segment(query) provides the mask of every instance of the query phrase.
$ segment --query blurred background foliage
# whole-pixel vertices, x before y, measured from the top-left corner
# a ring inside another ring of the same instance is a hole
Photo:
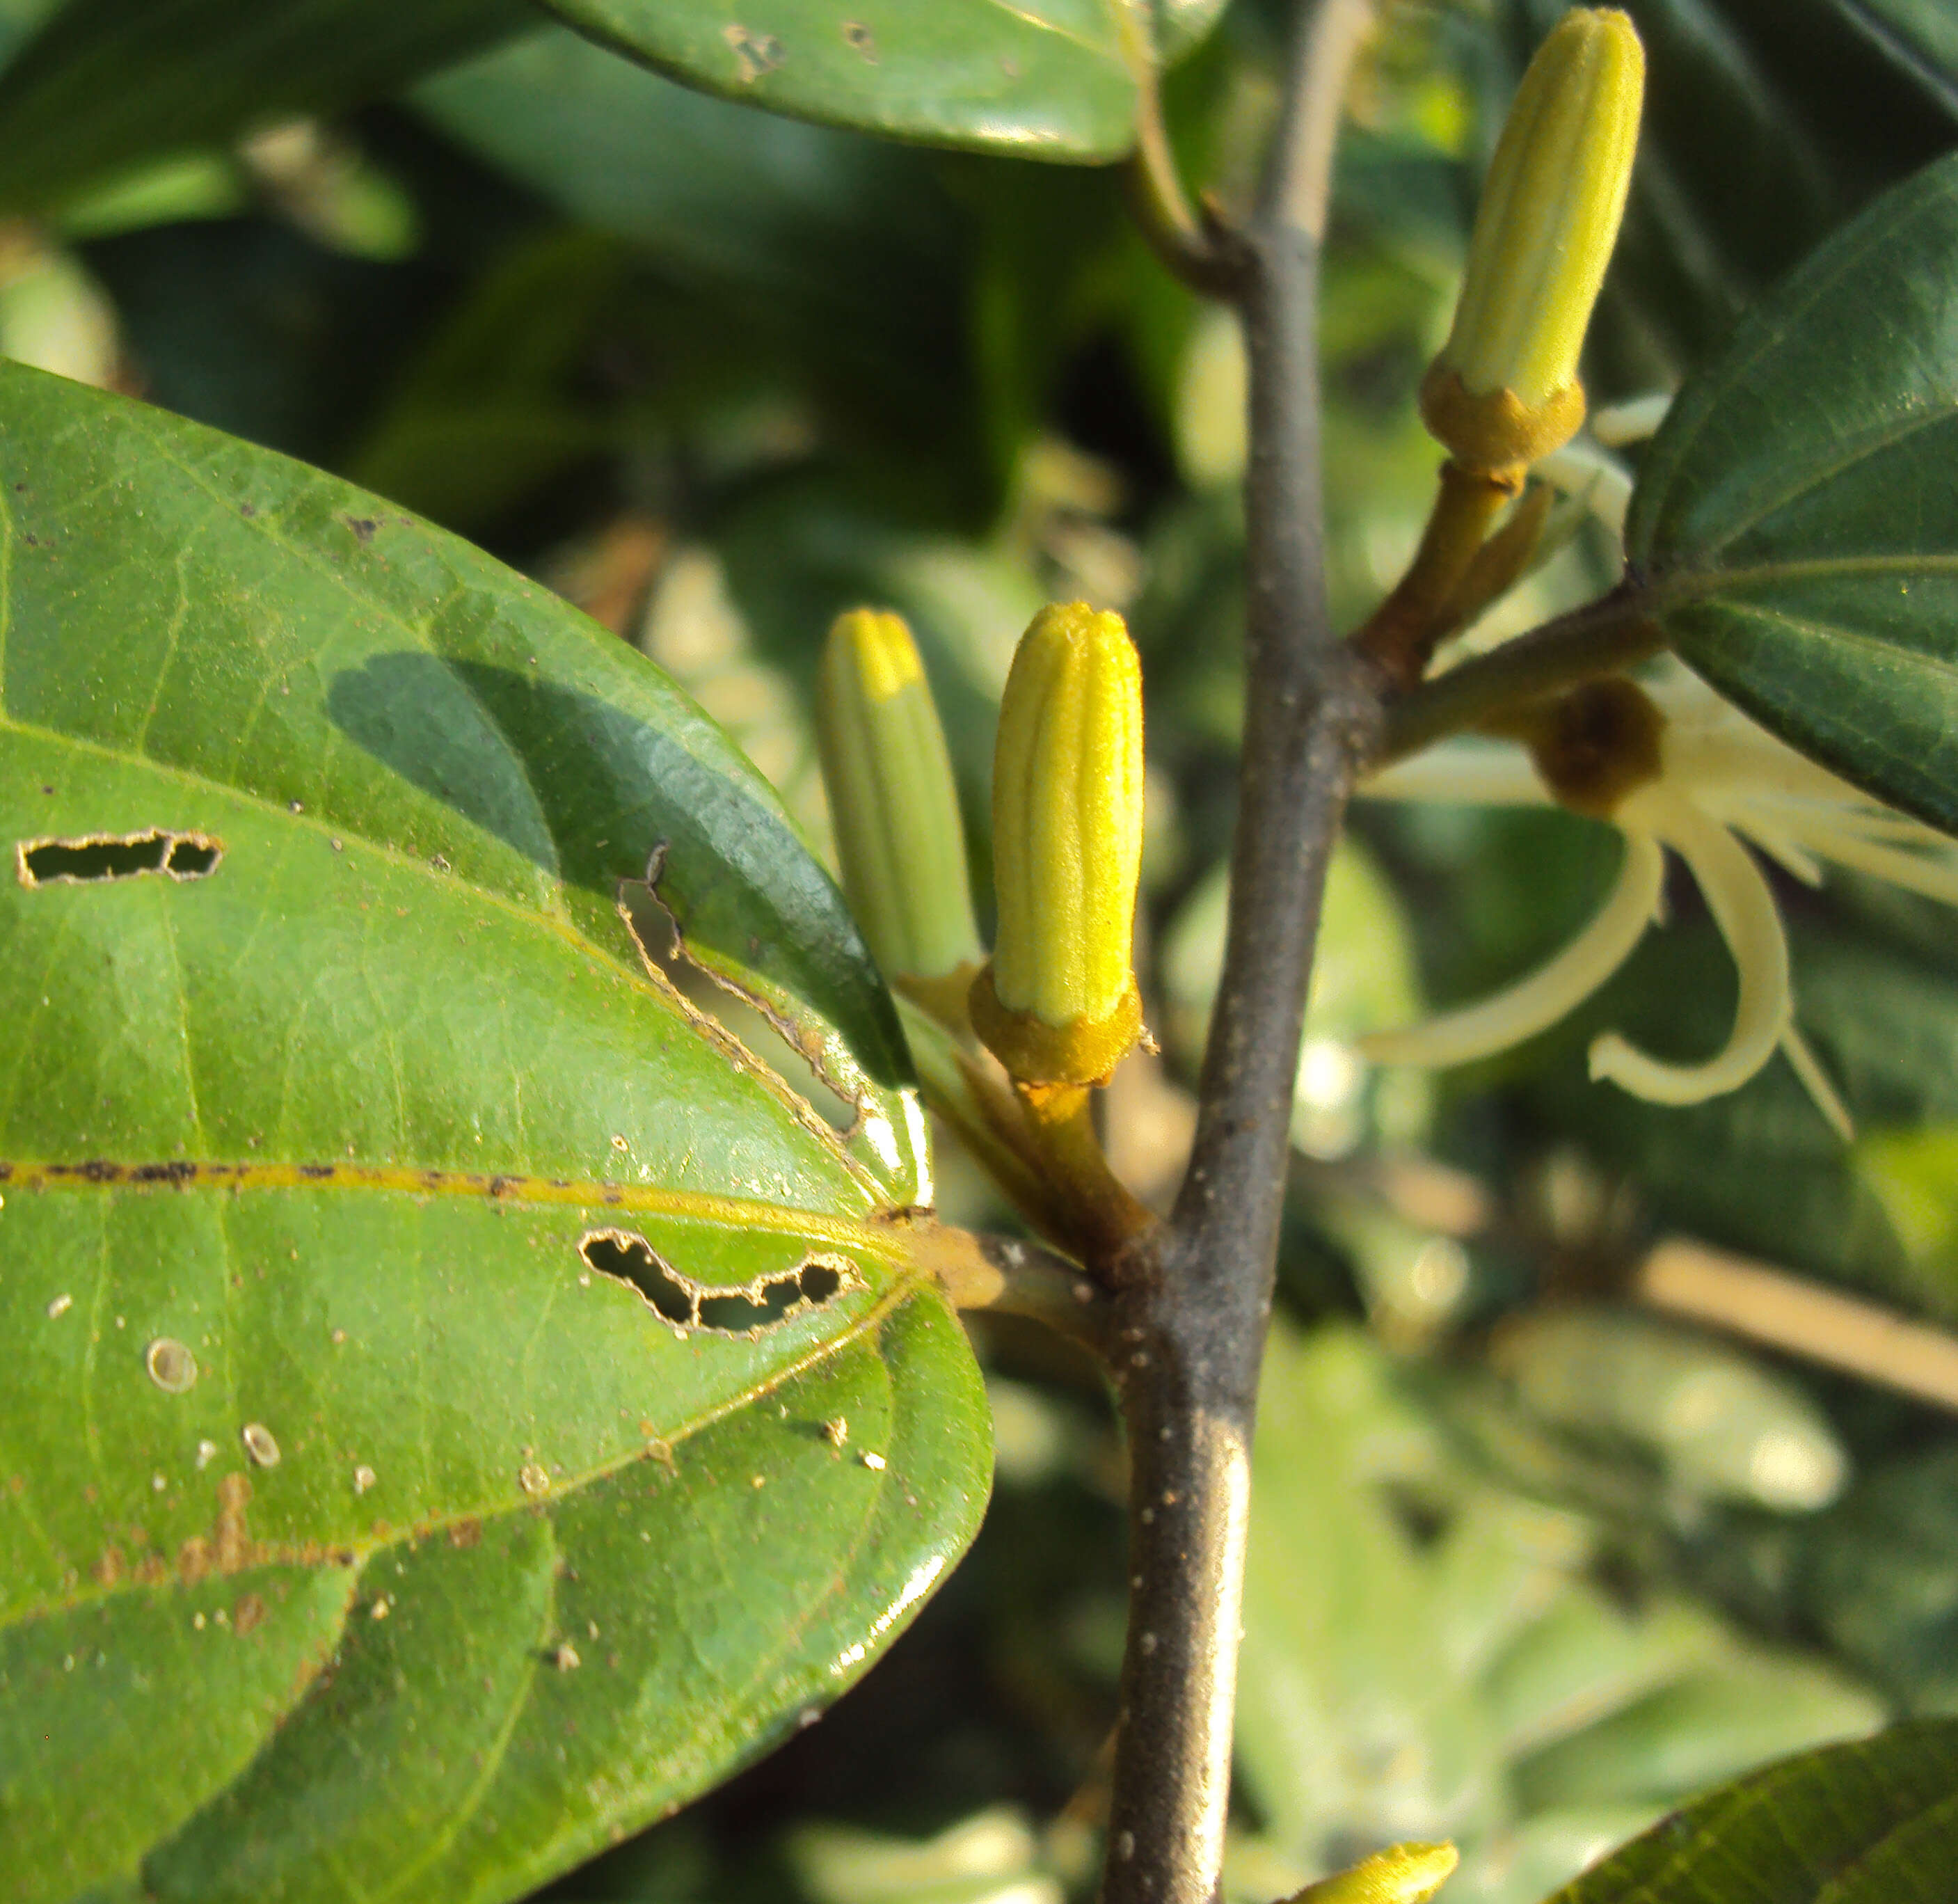
[[[1163,1055],[1133,1061],[1107,1096],[1113,1155],[1145,1196],[1174,1189],[1218,958],[1240,676],[1242,360],[1231,322],[1166,278],[1133,233],[1117,173],[914,148],[741,109],[643,71],[516,5],[436,8],[293,74],[268,121],[262,73],[134,108],[97,68],[49,130],[29,116],[1,157],[0,352],[157,402],[369,483],[547,580],[673,673],[749,750],[819,846],[827,828],[806,713],[816,644],[837,610],[867,600],[900,608],[920,634],[949,729],[983,882],[991,721],[1015,637],[1040,601],[1079,595],[1128,613],[1145,661],[1149,727],[1144,988]],[[1586,1082],[1584,1044],[1608,1024],[1663,1049],[1710,1048],[1731,1009],[1731,973],[1694,892],[1578,1019],[1503,1059],[1440,1079],[1370,1070],[1350,1041],[1526,970],[1587,914],[1615,862],[1609,833],[1567,815],[1362,805],[1335,870],[1294,1123],[1297,1163],[1257,1458],[1233,1894],[1262,1900],[1396,1837],[1457,1837],[1461,1904],[1527,1904],[1688,1793],[1769,1757],[1909,1711],[1958,1710],[1958,1411],[1658,1317],[1637,1294],[1653,1247],[1717,1268],[1726,1251],[1921,1319],[1958,1329],[1958,949],[1947,913],[1846,874],[1816,893],[1776,878],[1793,933],[1800,1022],[1858,1122],[1846,1146],[1779,1063],[1733,1097],[1668,1111]],[[977,1549],[879,1670],[813,1730],[706,1801],[553,1887],[558,1899],[1056,1904],[1089,1887],[1123,1615],[1121,1450],[1094,1372],[1050,1341],[981,1319],[1000,1433],[997,1495]],[[1754,296],[1873,192],[1958,141],[1958,39],[1937,0],[1630,0],[1652,62],[1646,144],[1587,374],[1604,403],[1673,388]],[[1503,99],[1557,0],[1388,0],[1351,96],[1324,289],[1327,483],[1335,609],[1351,623],[1392,581],[1419,533],[1437,462],[1411,397],[1446,316],[1477,178]],[[1188,173],[1229,203],[1246,192],[1275,104],[1278,0],[1240,0],[1168,81],[1168,112]],[[1595,521],[1575,520],[1562,549],[1497,615],[1510,632],[1608,582],[1616,551]],[[949,1146],[940,1158],[948,1215],[995,1228],[1011,1218]],[[49,0],[0,0],[0,55],[29,43]]]

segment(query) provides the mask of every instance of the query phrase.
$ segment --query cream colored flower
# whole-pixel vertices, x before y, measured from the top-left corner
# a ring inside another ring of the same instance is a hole
[[[1608,818],[1624,836],[1624,855],[1611,890],[1592,920],[1545,965],[1496,996],[1415,1027],[1364,1040],[1361,1050],[1376,1061],[1441,1066],[1463,1063],[1514,1045],[1554,1025],[1607,981],[1662,914],[1667,849],[1690,869],[1737,967],[1740,985],[1735,1022],[1722,1049],[1698,1064],[1657,1060],[1614,1031],[1598,1037],[1589,1049],[1590,1072],[1652,1102],[1692,1104],[1738,1088],[1782,1049],[1826,1115],[1847,1136],[1849,1118],[1795,1026],[1788,941],[1758,853],[1809,885],[1820,885],[1827,863],[1869,874],[1958,907],[1958,848],[1935,831],[1881,804],[1777,740],[1674,662],[1662,662],[1640,685],[1661,718],[1656,774],[1609,803]],[[1532,755],[1518,745],[1471,739],[1449,743],[1379,773],[1361,790],[1365,797],[1502,806],[1549,805],[1558,800]]]

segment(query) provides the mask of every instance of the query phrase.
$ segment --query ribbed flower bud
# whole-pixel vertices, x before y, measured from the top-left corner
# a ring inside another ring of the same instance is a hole
[[[1405,1843],[1389,1848],[1362,1861],[1358,1865],[1310,1886],[1290,1901],[1290,1904],[1427,1904],[1459,1861],[1455,1846],[1447,1843]]]
[[[829,635],[819,673],[817,725],[820,757],[847,898],[879,965],[893,981],[957,978],[960,991],[982,955],[970,890],[965,838],[946,745],[917,650],[905,621],[895,614],[859,608],[838,616]]]
[[[999,924],[993,959],[973,986],[970,1006],[974,1028],[1015,1079],[1030,1083],[1089,1083],[1105,1076],[1137,1041],[1141,1013],[1132,969],[1132,934],[1142,835],[1142,721],[1139,659],[1120,616],[1077,604],[1047,607],[1034,618],[1017,649],[1003,697],[995,756],[993,841]]]
[[[1643,90],[1644,53],[1630,17],[1615,8],[1575,8],[1566,13],[1529,65],[1507,119],[1478,208],[1453,328],[1422,386],[1422,412],[1430,429],[1465,467],[1495,470],[1526,464],[1567,442],[1583,421],[1584,397],[1576,373],[1580,349],[1617,233],[1632,173]]]

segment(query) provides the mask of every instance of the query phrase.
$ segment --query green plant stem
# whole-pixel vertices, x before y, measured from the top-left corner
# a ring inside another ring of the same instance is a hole
[[[1318,253],[1332,140],[1346,71],[1368,14],[1362,0],[1307,0],[1301,9],[1287,106],[1255,211],[1242,230],[1221,235],[1250,357],[1250,461],[1247,477],[1248,690],[1225,965],[1206,1053],[1193,1159],[1171,1219],[1115,1259],[1115,1368],[1130,1455],[1130,1604],[1102,1899],[1104,1904],[1210,1904],[1217,1891],[1228,1804],[1253,1418],[1287,1172],[1291,1095],[1326,868],[1356,771],[1376,747],[1385,679],[1372,663],[1334,639],[1326,605],[1322,541],[1316,324]]]

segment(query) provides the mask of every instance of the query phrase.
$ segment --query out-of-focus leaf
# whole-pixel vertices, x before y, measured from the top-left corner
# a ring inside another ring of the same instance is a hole
[[[1896,1726],[1869,1740],[1806,1752],[1747,1776],[1668,1819],[1555,1895],[1549,1904],[1944,1904],[1958,1861],[1958,1722],[1922,1722]]]
[[[1947,478],[1958,438],[1958,154],[1891,192],[1842,231],[1744,319],[1724,352],[1681,391],[1642,465],[1626,531],[1628,559],[1654,587],[1661,623],[1681,655],[1712,684],[1784,739],[1884,800],[1947,830],[1958,829],[1958,495]]]
[[[405,1884],[420,1895],[510,1898],[714,1782],[835,1696],[898,1628],[969,1539],[986,1489],[984,1403],[967,1342],[898,1211],[930,1196],[896,1021],[838,896],[759,778],[661,673],[543,591],[356,489],[147,407],[11,366],[0,369],[6,560],[0,671],[0,1306],[17,1345],[0,1420],[0,1812],[10,1897],[340,1900]],[[689,955],[754,998],[829,1082],[839,1129],[644,966],[619,899],[650,862]]]
[[[0,206],[43,211],[148,159],[227,142],[248,127],[285,113],[330,112],[390,93],[425,72],[518,30],[531,15],[518,0],[72,0],[0,75],[0,118],[8,130],[0,153]]]
[[[1792,1567],[1795,1603],[1846,1656],[1876,1677],[1908,1711],[1947,1712],[1958,1710],[1958,1447],[1948,1442],[1926,1453],[1903,1456],[1872,1474],[1795,1548]]]
[[[955,228],[951,206],[932,181],[927,162],[861,136],[745,112],[652,74],[561,27],[545,27],[445,71],[415,89],[414,105],[458,141],[583,221],[636,242],[688,284],[727,288],[862,321],[882,307],[889,332],[933,315],[918,308],[948,268]]]
[[[1836,0],[1843,16],[1864,31],[1888,55],[1899,62],[1926,89],[1940,94],[1947,101],[1954,119],[1958,119],[1958,17],[1940,0]]]
[[[737,22],[708,0],[547,0],[555,11],[581,31],[699,87],[776,112],[930,143],[1006,150],[1025,157],[1090,163],[1118,157],[1131,144],[1134,89],[1116,10],[1098,0],[936,0],[928,7],[893,0],[752,0]],[[1192,27],[1214,8],[1212,0],[1192,0],[1176,10]]]
[[[1813,1512],[1833,1500],[1848,1478],[1848,1456],[1830,1423],[1796,1384],[1773,1373],[1745,1349],[1635,1311],[1568,1303],[1523,1315],[1507,1326],[1496,1346],[1496,1363],[1513,1382],[1525,1405],[1544,1418],[1580,1433],[1636,1443],[1662,1462],[1671,1481],[1691,1496],[1741,1500],[1782,1512]]]
[[[1326,1848],[1336,1833],[1374,1843],[1475,1831],[1500,1816],[1500,1771],[1485,1716],[1444,1658],[1425,1570],[1377,1490],[1383,1459],[1408,1429],[1375,1351],[1353,1332],[1327,1326],[1302,1341],[1281,1323],[1269,1338],[1261,1392],[1237,1723],[1240,1761],[1259,1811],[1278,1842],[1310,1858],[1337,1856]]]
[[[1691,1674],[1577,1735],[1546,1748],[1516,1766],[1516,1778],[1524,1803],[1534,1810],[1669,1796],[1700,1789],[1794,1750],[1868,1732],[1885,1717],[1883,1703],[1827,1668],[1779,1659],[1755,1662],[1742,1656]]]

